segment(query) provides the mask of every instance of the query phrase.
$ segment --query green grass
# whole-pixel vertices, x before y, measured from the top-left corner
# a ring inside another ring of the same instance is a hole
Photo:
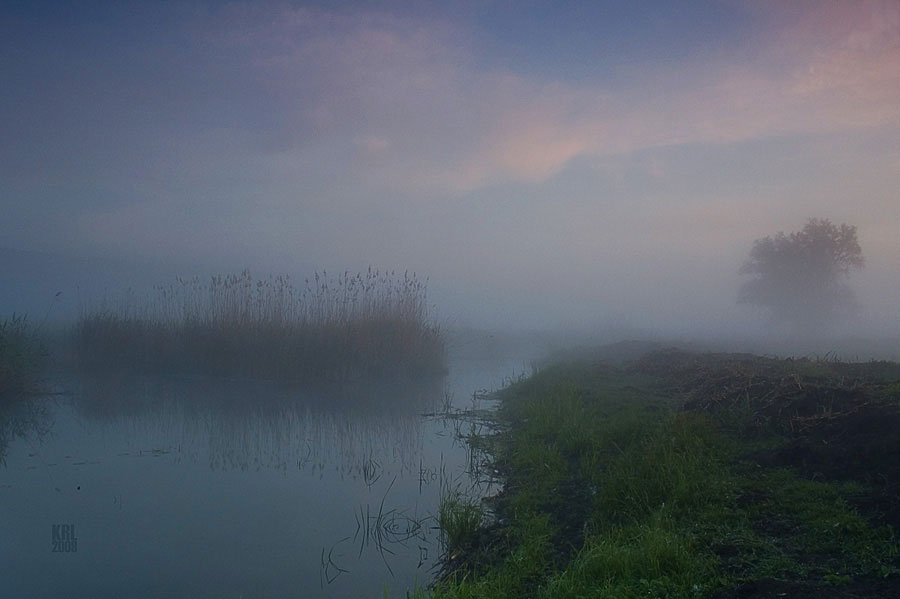
[[[0,401],[6,401],[36,392],[40,371],[45,353],[41,342],[30,327],[25,316],[13,316],[0,322]]]
[[[141,302],[132,296],[85,310],[73,330],[72,343],[78,366],[87,371],[124,370],[143,373],[184,373],[236,377],[253,377],[295,382],[337,382],[374,379],[393,381],[434,376],[444,371],[444,346],[442,334],[429,315],[425,284],[409,273],[402,276],[370,270],[364,274],[331,278],[323,273],[297,289],[286,276],[257,280],[246,271],[238,275],[211,278],[208,282],[179,279],[176,285],[156,289],[156,298]]]
[[[442,499],[439,507],[438,524],[442,534],[445,553],[451,556],[464,549],[472,543],[482,524],[484,513],[479,500],[468,498],[457,492],[448,492]]]
[[[854,503],[870,491],[867,483],[812,479],[799,469],[761,465],[747,455],[787,445],[783,426],[761,427],[755,409],[769,406],[751,399],[750,405],[717,406],[716,410],[683,408],[684,394],[665,393],[658,377],[639,370],[583,364],[552,367],[501,392],[502,404],[497,417],[507,430],[494,440],[496,465],[507,478],[506,490],[495,507],[504,524],[482,534],[493,541],[472,550],[477,567],[464,568],[441,578],[432,589],[416,591],[420,597],[609,597],[705,597],[753,581],[771,579],[831,588],[874,578],[896,580],[900,547],[890,527],[859,513]],[[798,378],[823,376],[818,369],[810,368]]]

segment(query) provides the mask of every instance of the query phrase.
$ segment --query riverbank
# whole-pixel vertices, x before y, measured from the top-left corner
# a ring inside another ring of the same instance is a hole
[[[854,364],[800,360],[778,360],[740,354],[696,354],[659,350],[623,365],[586,361],[553,366],[502,391],[496,419],[500,434],[470,439],[493,454],[493,467],[506,481],[504,492],[487,503],[482,526],[456,530],[447,551],[444,574],[429,592],[431,597],[768,597],[772,596],[889,597],[900,596],[900,545],[894,531],[900,527],[900,465],[900,365],[889,362]]]

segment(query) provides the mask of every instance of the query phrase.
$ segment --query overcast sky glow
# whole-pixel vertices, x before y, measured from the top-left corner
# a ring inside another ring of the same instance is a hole
[[[208,265],[212,272],[252,267],[259,272],[395,268],[431,277],[432,297],[447,316],[465,321],[548,326],[608,322],[641,326],[718,326],[746,315],[734,305],[740,264],[757,236],[799,229],[810,216],[857,225],[868,267],[856,279],[869,314],[882,323],[896,323],[900,262],[900,1],[799,1],[711,0],[698,1],[547,3],[525,2],[270,2],[76,3],[6,2],[0,12],[0,245],[12,248]]]

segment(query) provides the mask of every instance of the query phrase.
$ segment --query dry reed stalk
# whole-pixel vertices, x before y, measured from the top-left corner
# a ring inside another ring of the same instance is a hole
[[[89,369],[126,368],[141,371],[185,371],[219,375],[260,377],[299,381],[342,380],[365,377],[403,379],[443,372],[444,346],[441,333],[430,317],[427,302],[426,284],[407,272],[402,276],[370,269],[365,273],[330,278],[326,273],[317,273],[298,290],[286,275],[255,280],[247,270],[237,275],[213,276],[207,284],[197,279],[177,279],[175,285],[155,288],[155,302],[139,303],[131,293],[116,302],[104,302],[98,309],[84,310],[74,329],[74,341],[80,364]]]

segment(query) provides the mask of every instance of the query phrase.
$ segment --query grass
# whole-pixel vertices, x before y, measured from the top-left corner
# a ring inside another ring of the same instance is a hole
[[[0,321],[0,403],[36,392],[40,372],[45,354],[42,344],[28,323],[26,317],[14,315],[7,319]]]
[[[442,499],[439,508],[438,525],[443,536],[444,551],[448,556],[452,557],[471,545],[482,524],[484,513],[479,500],[467,498],[458,492],[448,492]]]
[[[501,392],[502,405],[496,417],[505,430],[492,440],[496,467],[506,476],[506,489],[493,506],[501,523],[467,535],[482,541],[471,548],[428,590],[418,589],[418,596],[444,597],[757,597],[778,595],[897,596],[900,551],[889,510],[898,497],[891,485],[897,438],[856,422],[867,409],[893,426],[898,420],[894,366],[829,364],[796,368],[786,361],[731,357],[658,354],[629,367],[617,368],[590,363],[554,366]],[[866,445],[851,435],[852,446],[839,443],[854,431],[876,439],[883,453],[870,469],[887,478],[888,484],[858,465],[851,452]],[[820,445],[837,448],[829,460],[847,468],[826,470],[803,458]],[[860,390],[858,395],[842,395],[845,386]]]
[[[208,282],[178,279],[175,285],[157,288],[155,300],[141,302],[132,296],[83,311],[73,331],[73,345],[78,365],[87,371],[124,370],[145,373],[184,373],[234,377],[253,377],[305,383],[378,379],[392,381],[426,377],[444,372],[444,342],[440,331],[429,316],[425,284],[409,273],[402,276],[370,270],[364,274],[331,277],[322,272],[297,289],[284,275],[257,281],[247,270],[238,275],[212,277]]]

